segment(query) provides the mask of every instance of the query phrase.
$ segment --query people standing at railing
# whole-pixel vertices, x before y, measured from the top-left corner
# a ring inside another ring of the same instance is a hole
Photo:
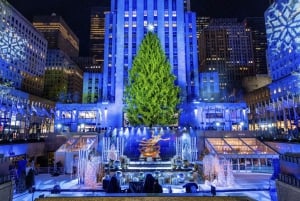
[[[198,185],[194,182],[188,182],[190,183],[185,183],[187,184],[183,185],[183,189],[184,187],[186,189],[186,193],[196,193],[198,188]]]
[[[217,178],[215,175],[214,178],[212,182],[211,183],[211,192],[212,196],[216,196],[216,190],[217,182]]]
[[[163,193],[163,189],[161,185],[159,183],[158,179],[155,179],[154,182],[153,189],[153,193]]]
[[[15,186],[14,187],[15,189],[18,184],[18,176],[17,169],[15,165],[10,165],[9,167],[10,177],[13,182],[14,180],[15,185],[14,183]]]
[[[120,183],[119,182],[116,176],[117,175],[113,175],[110,179],[107,190],[106,192],[109,193],[120,193],[121,191]]]
[[[17,193],[21,193],[25,191],[26,189],[26,171],[27,161],[25,157],[22,158],[22,159],[17,162],[17,173],[18,181],[16,187],[16,191]]]
[[[151,175],[153,174],[147,174],[145,179],[143,188],[142,193],[153,193],[153,188],[155,180],[155,178]]]
[[[27,174],[26,175],[26,188],[28,189],[29,193],[32,193],[32,187],[34,186],[35,182],[35,172],[33,168],[30,168]]]

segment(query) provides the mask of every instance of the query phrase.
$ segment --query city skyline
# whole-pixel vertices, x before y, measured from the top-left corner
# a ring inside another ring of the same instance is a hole
[[[54,13],[63,17],[63,18],[80,40],[80,56],[88,56],[89,48],[89,43],[84,41],[89,41],[90,22],[89,24],[90,16],[90,8],[97,6],[110,6],[110,0],[92,0],[86,1],[74,0],[76,1],[68,0],[61,1],[59,0],[44,1],[32,0],[25,1],[13,0],[7,0],[11,4],[23,15],[31,22],[34,15],[50,15]],[[191,0],[191,11],[196,12],[198,16],[205,16],[219,18],[223,17],[226,18],[236,18],[240,21],[247,17],[264,17],[264,11],[268,8],[270,0],[246,0],[242,1],[238,0]],[[69,8],[71,4],[73,8]]]

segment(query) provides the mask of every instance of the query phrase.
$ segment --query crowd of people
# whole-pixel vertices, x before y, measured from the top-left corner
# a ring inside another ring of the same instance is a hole
[[[15,182],[15,188],[17,193],[21,193],[27,190],[30,192],[34,191],[33,190],[32,186],[33,187],[35,183],[35,176],[36,172],[34,166],[34,160],[32,159],[31,158],[28,162],[27,160],[24,156],[23,158],[15,163],[10,165],[9,168],[10,173],[11,177]]]
[[[113,173],[110,177],[109,182],[108,180],[104,188],[104,190],[108,193],[120,193],[124,192],[131,193],[163,193],[163,189],[162,186],[156,178],[151,174],[150,173],[146,175],[144,182],[138,182],[137,186],[134,187],[134,190],[133,188],[129,186],[129,188],[124,190],[121,189],[121,186],[119,180],[115,174]],[[183,185],[183,188],[185,188],[186,193],[197,193],[198,189],[198,185],[194,182],[190,182]],[[211,183],[211,192],[212,196],[216,196],[216,190],[217,180],[216,175]],[[170,190],[169,188],[169,193],[172,192],[171,188]]]
[[[156,178],[153,177],[152,174],[147,174],[144,182],[142,188],[140,188],[139,193],[163,193],[163,189],[161,185]],[[127,189],[123,191],[122,191],[120,183],[116,175],[113,173],[110,178],[106,186],[105,184],[104,190],[108,193],[115,193],[128,192],[132,192],[132,190],[131,189]]]

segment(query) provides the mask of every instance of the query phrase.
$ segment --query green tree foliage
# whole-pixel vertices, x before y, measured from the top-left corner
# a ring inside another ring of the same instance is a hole
[[[138,52],[134,59],[132,68],[129,71],[129,77],[128,84],[125,90],[125,99],[127,106],[125,109],[129,123],[134,126],[139,125],[149,126],[162,125],[170,125],[177,122],[178,111],[177,106],[180,102],[179,95],[179,87],[174,84],[176,78],[171,72],[171,68],[170,64],[167,60],[164,52],[161,46],[159,39],[155,33],[148,32],[141,44]]]

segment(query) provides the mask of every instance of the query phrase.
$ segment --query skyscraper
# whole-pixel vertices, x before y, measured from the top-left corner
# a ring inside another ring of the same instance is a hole
[[[243,77],[255,75],[251,32],[241,23],[238,23],[236,18],[218,19],[215,18],[211,20],[209,25],[201,31],[199,38],[200,72],[218,72],[219,76],[219,80],[221,97],[221,101],[235,101],[241,98],[240,91],[241,93],[241,82]]]
[[[177,83],[181,88],[183,99],[192,93],[195,97],[199,94],[197,77],[198,76],[196,52],[197,48],[195,35],[196,31],[195,26],[195,13],[184,11],[184,3],[182,0],[178,1],[170,0],[160,1],[156,0],[148,1],[126,0],[124,1],[112,1],[111,6],[111,12],[106,14],[106,29],[104,75],[104,82],[106,86],[104,86],[103,101],[122,103],[124,85],[126,85],[128,76],[128,71],[131,67],[134,56],[137,52],[140,43],[148,29],[148,27],[153,26],[155,32],[159,37],[166,54],[171,64],[173,73],[177,78]],[[180,53],[188,51],[185,55]]]
[[[59,131],[68,130],[72,131],[87,130],[98,130],[101,128],[112,128],[128,126],[123,109],[126,106],[124,102],[124,90],[128,83],[128,76],[135,57],[138,52],[141,42],[149,30],[158,35],[161,45],[171,66],[171,72],[175,75],[176,79],[175,84],[181,88],[180,98],[181,102],[178,106],[181,112],[178,118],[178,125],[185,127],[200,127],[203,129],[215,128],[227,130],[233,130],[247,128],[247,119],[245,107],[245,103],[234,104],[230,103],[225,104],[201,102],[200,95],[200,89],[199,78],[208,80],[200,87],[207,88],[206,92],[210,94],[210,98],[214,98],[214,102],[218,102],[215,97],[219,89],[218,84],[212,84],[210,80],[216,80],[217,73],[204,74],[200,76],[198,70],[198,61],[196,21],[196,17],[195,13],[189,11],[189,1],[179,0],[111,0],[111,11],[105,13],[105,42],[103,75],[92,73],[85,74],[85,90],[84,99],[87,104],[56,104],[56,124],[61,126]],[[232,39],[232,44],[231,48],[238,46]],[[100,83],[103,78],[103,85]],[[98,89],[98,97],[96,94]]]
[[[250,29],[250,30],[252,34],[252,40],[253,50],[255,69],[255,74],[268,74],[267,70],[266,53],[267,41],[266,34],[265,21],[263,17],[247,17],[244,21],[245,26]]]
[[[195,13],[185,10],[186,5],[184,0],[166,0],[162,1],[156,0],[146,0],[142,1],[134,0],[129,0],[119,1],[113,0],[111,3],[111,12],[106,13],[105,26],[105,48],[104,64],[102,101],[115,104],[123,107],[123,92],[128,80],[128,72],[131,68],[134,57],[137,54],[139,46],[144,36],[151,28],[158,36],[167,57],[172,67],[172,72],[177,78],[176,83],[181,89],[181,97],[184,102],[190,101],[199,97],[199,83],[196,32],[196,17]],[[118,112],[118,116],[124,116]]]
[[[70,57],[78,57],[79,51],[79,40],[63,19],[61,16],[56,16],[56,14],[52,14],[51,16],[35,16],[33,20],[33,25],[44,35],[48,42],[48,47],[46,63],[45,80],[44,97],[54,101],[58,101],[68,103],[77,102],[75,103],[80,103],[82,98],[82,88],[83,72],[78,66]]]
[[[104,43],[105,23],[105,12],[110,10],[109,9],[108,7],[93,7],[91,8],[90,19],[90,55],[94,60],[95,61],[95,65],[99,66],[98,70],[100,73],[103,69],[104,53]]]
[[[211,19],[210,17],[197,16],[196,24],[197,28],[197,38],[199,38],[200,32],[209,25],[209,23]]]
[[[58,16],[54,13],[50,14],[52,15],[34,16],[33,20],[33,24],[35,28],[41,32],[47,40],[48,42],[48,49],[58,49],[64,52],[70,57],[77,57],[79,53],[79,40],[61,16]]]

